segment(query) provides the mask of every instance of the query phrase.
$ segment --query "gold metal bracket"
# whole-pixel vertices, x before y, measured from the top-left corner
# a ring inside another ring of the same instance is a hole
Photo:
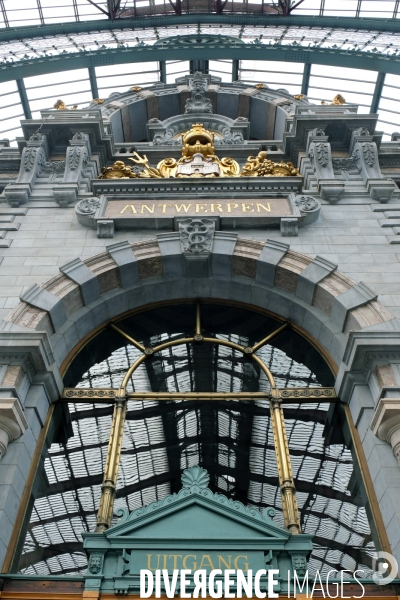
[[[96,531],[103,531],[110,526],[112,517],[117,475],[120,457],[127,400],[144,400],[155,399],[160,401],[171,400],[194,401],[198,400],[227,401],[236,399],[249,400],[265,399],[270,401],[270,409],[285,524],[288,530],[294,533],[301,533],[300,522],[292,473],[282,405],[283,402],[331,401],[337,397],[332,388],[278,389],[271,371],[259,356],[255,352],[269,342],[289,326],[289,322],[285,322],[252,347],[246,347],[224,339],[202,336],[200,301],[196,301],[195,328],[193,337],[182,338],[165,342],[149,349],[111,322],[107,325],[142,352],[126,372],[119,391],[108,388],[98,389],[76,389],[70,388],[65,390],[61,401],[78,402],[115,402],[100,504],[98,514]],[[141,363],[149,357],[163,349],[198,342],[214,344],[225,346],[241,352],[253,360],[267,376],[270,386],[269,392],[224,393],[201,393],[193,392],[183,393],[127,392],[126,389],[132,376]]]

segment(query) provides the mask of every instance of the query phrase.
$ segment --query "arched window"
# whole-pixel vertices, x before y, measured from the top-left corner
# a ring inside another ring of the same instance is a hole
[[[197,464],[209,471],[211,490],[257,508],[274,507],[276,524],[313,535],[313,549],[309,564],[310,572],[363,568],[367,577],[376,548],[362,498],[366,496],[354,451],[351,427],[345,409],[331,387],[335,378],[324,356],[294,327],[270,314],[244,306],[203,300],[197,304],[189,303],[163,305],[116,319],[106,330],[86,342],[67,369],[65,376],[66,391],[54,414],[54,426],[48,434],[49,449],[37,477],[31,511],[21,541],[22,552],[17,570],[21,573],[42,575],[83,574],[88,566],[80,534],[117,523],[116,509],[127,508],[131,511],[179,490],[182,470]],[[293,497],[282,501],[285,475],[284,457],[277,447],[282,442],[289,448],[289,480],[294,484]],[[114,465],[115,496],[107,480],[111,461]],[[108,447],[119,434],[120,439],[107,458]]]

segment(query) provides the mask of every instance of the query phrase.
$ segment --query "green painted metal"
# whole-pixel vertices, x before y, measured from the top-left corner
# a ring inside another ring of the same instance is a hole
[[[20,97],[21,103],[24,113],[25,119],[32,119],[32,116],[28,98],[25,86],[23,79],[17,79],[16,81],[18,90]]]
[[[293,26],[344,29],[400,33],[400,22],[395,19],[383,19],[338,17],[302,16],[291,15],[290,17],[276,16],[236,14],[237,15],[193,14],[177,16],[174,15],[114,20],[76,22],[32,27],[30,26],[4,29],[0,33],[0,42],[30,38],[107,30],[122,30],[126,28],[136,29],[156,27],[166,27],[195,24],[216,24],[241,26],[245,25],[262,26]]]
[[[167,78],[166,69],[166,63],[163,59],[159,64],[160,74],[160,80],[162,83],[166,83]]]
[[[215,36],[215,45],[209,44],[170,44],[166,46],[141,46],[130,48],[121,48],[66,54],[48,57],[42,57],[0,66],[0,82],[24,78],[29,76],[76,69],[118,64],[167,60],[180,60],[183,53],[192,60],[233,59],[238,60],[254,60],[295,62],[357,68],[387,73],[400,74],[400,57],[388,56],[356,51],[346,51],[318,48],[296,48],[292,46],[271,46],[259,44],[244,44],[239,46],[237,43],[218,45],[218,36]]]
[[[83,533],[84,546],[90,555],[85,584],[85,590],[100,590],[104,593],[126,594],[139,592],[139,577],[141,569],[167,569],[171,577],[173,569],[205,569],[208,573],[213,569],[252,569],[254,573],[261,569],[279,568],[279,591],[287,594],[288,570],[292,580],[294,568],[306,568],[308,557],[312,549],[312,536],[304,534],[294,535],[272,522],[275,511],[271,509],[259,510],[228,498],[222,494],[214,493],[208,488],[209,476],[206,470],[196,466],[184,471],[182,478],[183,487],[179,492],[130,513],[127,509],[119,509],[116,514],[121,516],[119,523],[102,533]],[[266,586],[266,576],[261,579],[262,585]]]
[[[89,74],[89,78],[92,96],[94,99],[99,97],[98,85],[95,71],[94,67],[89,67],[88,70]]]
[[[380,72],[378,75],[371,104],[370,112],[374,114],[378,112],[379,108],[379,105],[385,81],[386,73]]]
[[[301,90],[301,94],[308,95],[308,91],[311,72],[311,64],[309,63],[305,63],[303,73]]]

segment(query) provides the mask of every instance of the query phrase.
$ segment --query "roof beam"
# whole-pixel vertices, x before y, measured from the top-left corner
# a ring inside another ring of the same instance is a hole
[[[386,73],[379,72],[377,78],[373,96],[371,104],[370,113],[378,113],[379,105],[385,81]]]
[[[26,119],[32,119],[32,115],[31,112],[28,98],[25,86],[23,79],[17,79],[16,81],[19,94],[25,118]]]
[[[159,60],[160,78],[160,82],[166,84],[167,82],[166,66],[166,62],[165,60],[161,60],[160,62]]]
[[[239,79],[239,60],[235,59],[233,59],[232,62],[232,82],[238,81]]]
[[[95,99],[99,98],[99,94],[97,80],[96,76],[95,69],[94,67],[88,67],[89,76],[91,91],[93,99]]]
[[[304,66],[303,75],[302,79],[301,94],[302,94],[306,96],[308,95],[309,84],[311,72],[311,64],[309,63],[305,63]]]
[[[112,21],[86,21],[47,25],[40,27],[31,26],[0,30],[0,41],[20,40],[46,36],[76,34],[82,32],[88,32],[117,29],[121,30],[168,26],[175,26],[191,24],[221,24],[241,26],[249,25],[256,26],[278,26],[283,25],[288,26],[288,19],[281,15],[221,14],[201,14],[195,13],[178,16],[172,15],[162,15],[139,18],[130,18]],[[330,17],[291,15],[290,25],[310,28],[317,27],[370,31],[375,31],[400,33],[400,21],[396,19],[374,19],[370,18]],[[92,4],[96,3],[92,0],[86,0]],[[0,9],[4,1],[0,0]]]
[[[109,65],[112,58],[113,64],[137,63],[150,61],[173,60],[181,60],[184,51],[193,63],[219,59],[232,60],[232,55],[238,60],[254,60],[310,63],[364,69],[373,71],[400,74],[400,57],[375,54],[365,52],[338,50],[334,52],[329,48],[325,49],[318,47],[297,49],[294,54],[292,46],[277,45],[276,46],[249,44],[238,45],[234,39],[231,44],[190,44],[186,47],[180,43],[161,46],[154,45],[126,48],[116,48],[86,52],[68,53],[25,60],[13,63],[0,64],[0,82],[23,78],[29,76],[105,65]]]

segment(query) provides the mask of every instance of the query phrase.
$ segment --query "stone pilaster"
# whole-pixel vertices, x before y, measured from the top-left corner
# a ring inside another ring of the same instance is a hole
[[[313,167],[315,175],[317,179],[318,187],[321,197],[331,203],[336,203],[342,195],[344,190],[344,182],[336,180],[332,164],[331,146],[329,142],[329,136],[325,135],[325,131],[321,129],[315,129],[309,132],[307,142],[307,153]]]
[[[13,207],[17,207],[22,204],[26,203],[29,199],[42,165],[48,158],[48,145],[46,136],[40,133],[36,133],[31,136],[22,152],[20,170],[16,182],[9,185],[4,190],[5,196],[9,204]]]

